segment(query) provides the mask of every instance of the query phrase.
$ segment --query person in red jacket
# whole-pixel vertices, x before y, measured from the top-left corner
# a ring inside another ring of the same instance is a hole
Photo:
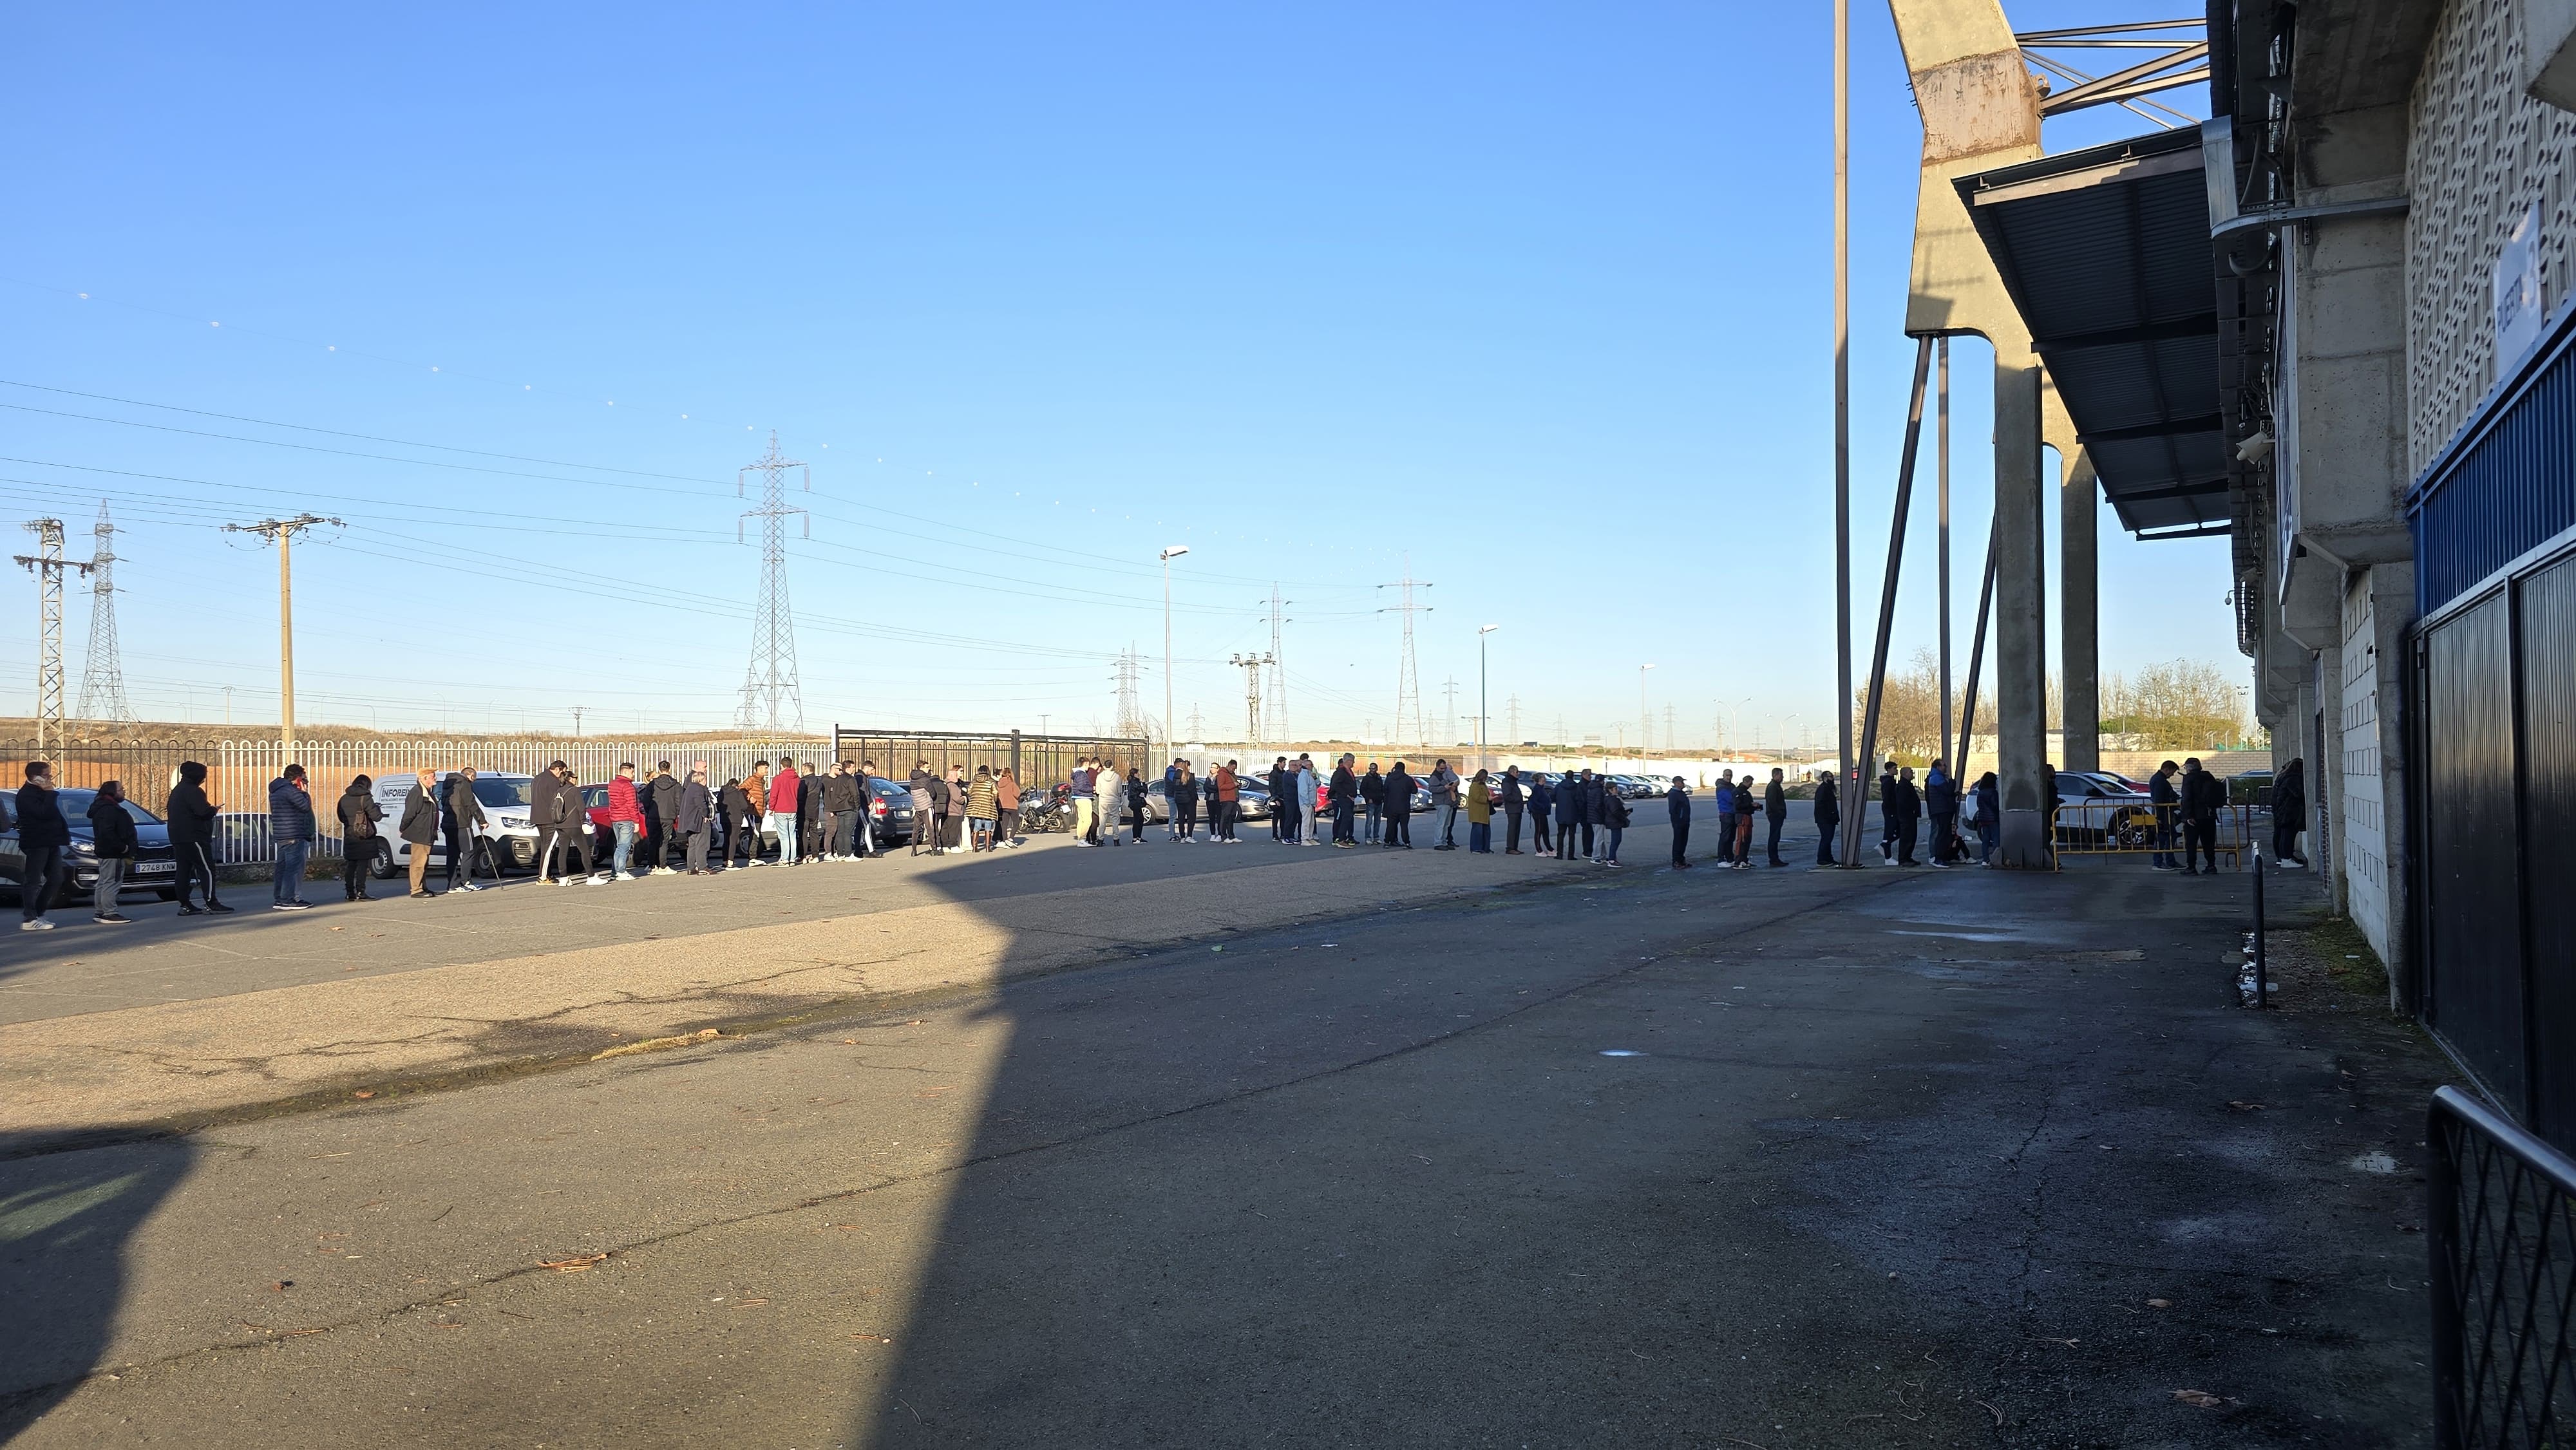
[[[614,834],[612,879],[618,881],[633,879],[630,864],[637,834],[644,824],[644,816],[638,796],[634,777],[636,768],[633,763],[622,763],[608,787],[608,819]]]
[[[776,773],[769,782],[768,814],[764,825],[779,841],[779,865],[797,864],[799,857],[799,796],[800,778],[792,758],[782,756]]]

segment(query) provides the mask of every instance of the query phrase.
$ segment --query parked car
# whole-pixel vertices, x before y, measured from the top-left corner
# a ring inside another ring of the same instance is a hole
[[[2058,805],[2084,807],[2058,815],[2054,839],[2063,844],[2101,846],[2114,839],[2122,847],[2134,849],[2152,844],[2155,816],[2149,795],[2129,787],[2117,777],[2085,772],[2060,771],[2056,773]]]
[[[124,894],[149,891],[165,902],[176,900],[176,858],[163,821],[129,798],[123,805],[136,824],[137,849],[128,866]],[[99,867],[94,848],[94,829],[86,816],[98,793],[86,788],[58,790],[57,802],[70,827],[71,843],[65,854],[67,878],[62,906],[74,890],[85,895],[96,888]],[[15,826],[0,832],[0,873],[5,873],[5,887],[15,901],[26,865]]]
[[[534,871],[539,842],[530,815],[532,775],[479,772],[472,785],[484,814],[473,845],[475,874],[497,874],[501,870]],[[371,873],[381,880],[407,873],[411,847],[398,833],[404,802],[417,782],[412,774],[394,773],[374,780],[373,795],[383,812]],[[447,853],[444,830],[428,849],[432,871],[445,871]],[[438,789],[446,788],[446,772],[438,774]]]

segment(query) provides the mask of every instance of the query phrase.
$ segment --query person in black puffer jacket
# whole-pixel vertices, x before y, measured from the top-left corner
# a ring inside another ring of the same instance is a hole
[[[201,762],[185,761],[178,767],[177,780],[168,795],[164,816],[177,860],[178,915],[189,916],[204,913],[230,913],[234,908],[219,902],[212,857],[215,852],[214,827],[219,811],[203,789],[209,769]],[[203,884],[205,904],[202,908],[191,902],[198,882]]]
[[[21,881],[22,930],[53,930],[44,915],[66,874],[65,856],[70,842],[69,825],[61,813],[48,762],[34,761],[25,767],[25,783],[17,794],[16,814],[23,865]]]

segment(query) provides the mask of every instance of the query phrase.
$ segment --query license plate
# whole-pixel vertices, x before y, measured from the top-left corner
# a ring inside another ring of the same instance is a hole
[[[170,875],[175,873],[175,862],[145,862],[136,864],[134,872],[136,876]]]

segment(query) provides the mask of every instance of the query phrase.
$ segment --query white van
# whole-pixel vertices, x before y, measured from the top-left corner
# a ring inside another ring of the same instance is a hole
[[[529,870],[535,867],[539,840],[530,816],[532,775],[478,772],[472,785],[485,817],[477,831],[478,873],[496,866],[501,870]],[[407,873],[411,847],[398,833],[406,797],[418,782],[412,774],[393,774],[376,779],[373,789],[374,798],[382,810],[373,874],[382,880]],[[447,854],[443,832],[429,848],[431,869],[444,872]],[[439,789],[444,790],[448,772],[441,771],[436,781]]]

